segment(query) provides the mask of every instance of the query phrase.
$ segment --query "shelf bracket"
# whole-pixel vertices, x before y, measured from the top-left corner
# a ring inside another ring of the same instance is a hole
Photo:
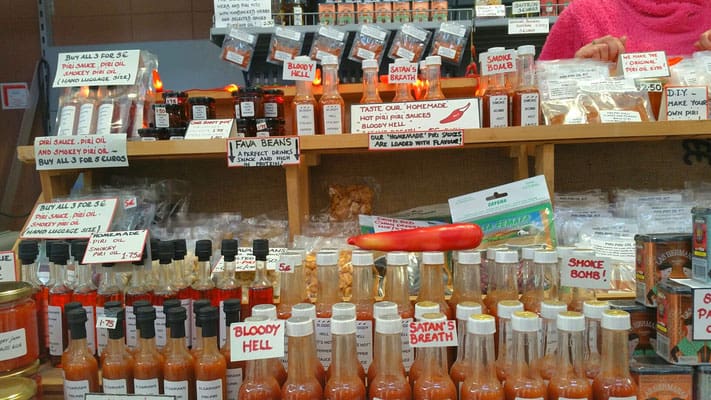
[[[555,159],[554,144],[536,144],[535,159],[535,171],[536,175],[544,175],[546,180],[551,200],[553,200],[555,191],[554,185],[555,171],[554,169],[555,165]]]
[[[310,184],[309,173],[310,165],[314,165],[318,161],[308,154],[301,153],[301,160],[299,165],[285,166],[287,201],[290,239],[301,233],[301,226],[309,212],[310,208]]]

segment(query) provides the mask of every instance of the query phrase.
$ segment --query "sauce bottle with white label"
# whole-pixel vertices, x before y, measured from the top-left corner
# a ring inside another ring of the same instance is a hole
[[[362,60],[362,73],[363,71],[362,80],[363,94],[360,101],[360,104],[378,104],[383,102],[379,94],[378,87],[378,61],[373,59]]]
[[[392,102],[410,102],[415,100],[411,92],[410,83],[397,83],[395,90],[395,95]],[[408,65],[410,64],[408,60],[403,58],[395,59],[394,65]]]
[[[291,108],[293,121],[292,125],[294,132],[293,134],[300,135],[314,135],[318,133],[316,116],[317,112],[317,103],[312,91],[312,81],[295,80],[296,93],[293,99]],[[294,62],[310,62],[309,56],[299,56],[294,58]]]
[[[117,308],[109,308],[104,311],[104,317],[115,318],[115,327],[112,329],[108,329],[108,339],[106,347],[102,354],[101,361],[102,380],[103,390],[105,394],[129,394],[134,392],[133,373],[134,360],[124,341],[124,331],[125,311],[122,307]]]
[[[313,341],[314,327],[312,321],[306,317],[292,316],[286,323],[286,332],[289,338],[289,360],[293,361],[288,363],[288,377],[285,383],[282,387],[281,396],[282,400],[315,399],[321,399],[323,392],[322,387],[315,373],[315,368],[312,363],[319,361],[314,357],[312,345]]]
[[[268,360],[271,373],[277,380],[280,387],[283,385],[287,378],[287,372],[280,359],[278,358],[272,358]],[[266,317],[270,321],[277,321],[277,315],[276,306],[272,304],[259,304],[252,308],[252,316]]]
[[[226,398],[226,378],[227,364],[225,358],[219,351],[217,341],[219,316],[217,307],[207,306],[200,309],[197,314],[198,322],[202,329],[203,350],[197,355],[195,362],[196,386],[197,399],[222,399]]]
[[[165,359],[163,368],[164,376],[164,394],[167,395],[175,396],[176,400],[195,400],[195,383],[194,360],[192,356],[187,349],[185,338],[186,334],[185,330],[187,315],[186,309],[182,307],[175,307],[166,310],[166,323],[170,333],[164,355]]]
[[[535,47],[531,45],[524,45],[518,47],[516,62],[517,64],[517,86],[514,92],[512,112],[513,114],[513,126],[535,126],[540,125],[541,120],[540,105],[540,95],[536,86],[535,67],[534,61],[535,51]]]
[[[441,89],[441,82],[440,80],[441,56],[428,56],[425,61],[427,66],[426,73],[428,85],[428,90],[423,100],[444,100],[445,97]]]
[[[482,96],[482,127],[505,127],[509,126],[509,92],[506,86],[506,77],[504,73],[495,73],[488,76],[487,86]],[[481,59],[485,59],[490,55],[495,53],[486,52],[481,54]]]
[[[155,395],[162,393],[163,387],[163,357],[156,347],[155,330],[156,311],[154,307],[150,306],[140,307],[135,310],[136,318],[136,323],[139,333],[137,350],[134,354],[134,390],[135,394]]]
[[[66,348],[68,341],[66,316],[64,312],[64,306],[71,301],[72,294],[72,290],[64,284],[64,278],[67,262],[69,258],[69,244],[62,242],[54,242],[50,247],[50,280],[56,283],[49,289],[48,300],[48,327],[50,360],[53,366],[58,366],[62,358],[62,351]],[[84,336],[85,343],[87,336],[85,331]]]
[[[583,313],[586,321],[585,334],[584,363],[588,379],[592,381],[600,372],[600,364],[601,356],[600,352],[601,342],[601,321],[603,312],[610,308],[608,301],[587,301],[583,303]]]
[[[92,354],[88,351],[88,347],[86,339],[86,324],[87,319],[86,312],[83,308],[79,308],[72,311],[67,315],[67,319],[71,332],[72,339],[61,357],[61,361],[63,372],[63,379],[64,399],[77,400],[83,399],[86,393],[99,391],[98,363]]]
[[[229,338],[226,338],[224,345],[219,349],[223,355],[227,364],[226,382],[227,386],[227,399],[236,399],[244,378],[245,361],[231,361],[231,344]],[[221,307],[223,311],[224,317],[225,332],[229,332],[229,328],[231,324],[240,322],[241,302],[240,298],[223,300]]]
[[[81,92],[86,95],[80,100],[79,113],[77,124],[77,134],[80,135],[96,134],[97,113],[96,112],[98,101],[97,95],[98,87],[82,87]]]
[[[331,55],[322,56],[323,93],[319,101],[320,117],[320,129],[323,134],[337,134],[346,133],[346,117],[344,100],[338,91],[338,58]]]

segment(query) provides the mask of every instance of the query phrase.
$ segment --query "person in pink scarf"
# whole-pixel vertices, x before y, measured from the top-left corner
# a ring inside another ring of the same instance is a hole
[[[560,15],[550,31],[539,58],[545,60],[572,58],[589,58],[607,61],[616,61],[619,54],[629,52],[665,51],[668,56],[687,55],[699,50],[711,50],[711,0],[574,0]]]

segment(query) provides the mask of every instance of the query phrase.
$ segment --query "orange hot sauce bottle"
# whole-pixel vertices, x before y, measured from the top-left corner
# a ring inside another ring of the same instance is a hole
[[[487,76],[487,85],[482,96],[482,127],[506,127],[510,125],[509,120],[509,91],[506,87],[506,77],[504,73],[494,73]],[[480,60],[483,60],[490,56],[496,55],[496,53],[487,52],[480,54]],[[481,69],[486,71],[486,68]]]
[[[377,60],[372,59],[362,60],[362,73],[363,71],[362,80],[363,94],[360,100],[360,104],[378,104],[383,102],[379,94],[378,87],[378,71],[379,65]]]
[[[124,342],[124,332],[125,310],[121,307],[117,308],[107,308],[104,312],[104,316],[116,318],[116,325],[114,329],[108,329],[108,340],[104,351],[101,358],[102,384],[104,394],[130,394],[134,392],[133,373],[134,360]]]
[[[497,308],[500,301],[507,300],[518,300],[519,296],[517,275],[519,263],[518,252],[511,250],[497,250],[495,253],[495,262],[493,270],[493,279],[489,276],[489,284],[486,297],[484,301],[487,308],[490,314],[499,317]]]
[[[444,253],[440,252],[422,252],[422,260],[420,286],[417,302],[430,301],[438,304],[441,312],[449,319],[454,319],[454,312],[446,301],[444,284],[442,278],[442,274],[444,266]]]
[[[346,302],[340,302],[332,305],[332,318],[339,316],[343,316],[351,318],[356,320],[356,307],[354,304]],[[357,374],[361,379],[364,384],[366,380],[366,374],[365,370],[360,362],[356,362],[351,365],[357,372]],[[326,380],[329,380],[334,367],[332,362],[326,372]]]
[[[374,265],[373,254],[366,251],[356,250],[352,252],[351,261],[353,268],[353,277],[352,294],[349,301],[355,305],[356,317],[356,330],[357,354],[363,370],[367,370],[372,362],[373,354],[373,312],[374,296],[373,275]]]
[[[339,280],[338,252],[333,249],[319,251],[316,256],[317,272],[318,282],[316,308],[316,328],[315,328],[317,352],[319,358],[323,366],[327,369],[331,362],[331,345],[330,322],[332,315],[332,306],[342,300],[340,296],[338,284]]]
[[[198,322],[202,329],[203,350],[197,355],[195,362],[196,390],[198,399],[207,398],[226,398],[226,374],[227,366],[225,358],[219,351],[217,343],[218,325],[219,319],[218,310],[216,307],[209,306],[199,309],[197,316]]]
[[[371,399],[377,398],[385,400],[410,400],[412,396],[412,391],[407,379],[402,361],[402,342],[401,338],[402,332],[402,320],[395,312],[376,316],[375,346],[374,361],[371,367],[377,365],[378,367],[372,379],[368,377],[369,395]]]
[[[533,250],[533,263],[529,263],[524,272],[524,284],[523,293],[520,300],[527,311],[541,313],[541,302],[545,300],[558,300],[559,277],[557,253],[552,250]],[[528,248],[523,251],[530,251]]]
[[[457,357],[450,370],[450,376],[452,380],[457,388],[461,387],[462,383],[471,372],[471,357],[474,350],[468,346],[466,339],[467,335],[467,325],[470,315],[481,314],[482,309],[479,303],[465,301],[458,304],[456,308],[458,344],[457,351]]]
[[[139,332],[138,345],[134,355],[134,393],[139,394],[154,395],[162,393],[163,389],[163,356],[158,350],[156,346],[155,332],[156,310],[151,306],[137,308],[135,311],[136,315],[136,324]]]
[[[381,344],[377,339],[377,334],[374,334],[373,346],[374,354],[373,361],[368,368],[366,373],[368,386],[368,390],[371,383],[377,374],[379,359],[378,355],[386,349],[378,346]],[[373,304],[373,315],[375,320],[386,315],[398,315],[397,308],[397,304],[389,301],[381,301]],[[402,362],[402,352],[400,352],[400,359]],[[406,375],[406,374],[403,366],[403,374]],[[399,332],[402,333],[402,325]],[[402,349],[402,343],[398,346]]]
[[[312,90],[312,81],[297,80],[295,83],[296,93],[292,101],[291,111],[292,119],[293,135],[313,135],[318,134],[317,119],[317,103]],[[294,58],[294,61],[303,62],[311,61],[308,56],[299,56]]]
[[[49,347],[50,360],[53,366],[58,366],[61,362],[63,351],[67,346],[68,342],[67,332],[68,332],[66,317],[64,310],[64,306],[71,301],[72,294],[72,290],[64,284],[64,276],[67,262],[69,258],[69,244],[62,242],[55,242],[51,244],[50,263],[50,267],[51,281],[55,282],[48,292],[48,325]],[[85,333],[84,341],[87,342],[87,333]]]
[[[313,326],[313,322],[309,318],[296,316],[287,320],[286,328],[286,332],[289,337],[289,360],[293,360],[288,365],[288,377],[282,388],[282,400],[322,400],[323,396],[323,390],[314,372],[315,368],[312,364],[315,359],[313,352],[313,335],[314,331]]]
[[[269,244],[267,239],[255,239],[252,244],[253,250],[253,254],[255,258],[255,278],[251,283],[248,290],[248,300],[247,309],[243,316],[250,317],[252,307],[262,304],[273,304],[274,300],[273,284],[267,275],[266,260],[269,253]]]
[[[583,363],[583,332],[585,328],[585,321],[582,313],[565,311],[557,315],[558,340],[557,353],[557,364],[548,386],[548,400],[571,399],[580,399],[593,400],[591,386],[585,374]]]
[[[193,319],[195,324],[193,327],[194,334],[193,335],[193,344],[191,349],[191,353],[196,360],[201,353],[203,349],[203,340],[201,323],[197,318],[199,310],[205,307],[210,307],[210,300],[206,299],[196,300],[193,304]]]
[[[421,374],[424,368],[425,358],[424,360],[425,353],[418,349],[415,353],[415,358],[408,375],[410,385],[414,388],[414,384]],[[425,314],[440,313],[440,306],[436,303],[429,301],[422,301],[415,304],[415,312],[414,316],[416,321],[421,321]]]
[[[92,281],[92,270],[90,265],[85,265],[82,262],[88,243],[84,241],[74,241],[71,245],[71,251],[76,263],[75,267],[78,277],[78,281],[72,294],[72,301],[80,302],[82,306],[87,312],[87,340],[90,351],[96,352],[97,347],[96,342],[96,316],[97,288]]]
[[[116,284],[115,275],[113,271],[114,263],[104,263],[101,267],[101,276],[99,286],[97,290],[96,313],[96,319],[105,315],[105,309],[112,305],[115,307],[115,301],[121,306],[123,306],[123,295]],[[101,329],[97,328],[96,336],[97,348],[97,354],[101,355],[108,341],[108,334],[107,329]],[[125,322],[125,314],[124,319]]]
[[[361,366],[358,361],[356,347],[356,321],[355,316],[334,315],[331,322],[333,358],[329,369],[330,375],[327,383],[323,391],[324,399],[329,400],[366,400],[366,391],[364,383],[358,371]]]
[[[414,316],[414,308],[409,298],[408,279],[409,253],[405,252],[389,252],[386,256],[386,273],[384,285],[384,296],[383,300],[392,302],[396,304],[398,313],[402,319],[403,325],[403,332],[401,337],[402,343],[402,350],[403,364],[406,370],[409,371],[414,361],[415,355],[414,349],[409,345],[408,327]]]
[[[98,364],[93,355],[88,351],[88,347],[86,339],[86,324],[87,319],[86,312],[83,308],[78,308],[70,312],[67,316],[67,320],[70,327],[72,339],[61,357],[61,363],[63,371],[63,390],[65,399],[83,399],[86,393],[99,391]]]
[[[602,315],[601,325],[602,329],[602,345],[600,373],[594,379],[592,388],[594,400],[607,400],[614,399],[637,400],[637,387],[629,372],[628,332],[631,328],[630,315],[626,311],[618,310],[605,310]]]
[[[173,241],[160,241],[158,251],[159,257],[158,276],[158,280],[153,292],[152,302],[156,312],[156,344],[159,349],[163,349],[167,341],[166,325],[165,320],[164,303],[168,300],[178,300],[177,296],[177,292],[171,283],[170,276],[174,269],[172,262],[174,251]]]
[[[535,361],[540,357],[538,333],[540,323],[537,314],[525,311],[518,311],[512,314],[511,322],[513,335],[512,346],[512,359],[511,372],[506,378],[504,389],[506,400],[534,400],[546,399],[547,389],[545,384],[535,367]]]
[[[513,117],[513,126],[537,126],[541,123],[540,100],[540,95],[535,83],[535,66],[534,61],[535,51],[535,47],[531,45],[524,45],[518,47],[516,62],[518,79],[516,89],[514,90],[512,111]]]
[[[587,301],[583,303],[583,313],[586,321],[585,336],[584,359],[584,363],[586,370],[586,375],[591,382],[600,373],[601,357],[601,319],[604,311],[609,310],[609,305],[607,301]]]
[[[35,302],[37,310],[37,320],[39,352],[39,358],[44,360],[48,357],[47,336],[47,325],[48,288],[39,280],[37,274],[38,266],[36,262],[39,252],[39,247],[37,241],[29,240],[24,240],[20,242],[18,249],[18,257],[22,264],[21,268],[22,272],[22,280],[28,283],[32,286],[32,298]]]
[[[567,311],[567,305],[563,302],[552,300],[546,300],[541,303],[541,309],[542,329],[541,333],[542,337],[542,356],[537,362],[537,367],[541,376],[547,383],[559,368],[558,353],[558,348],[560,341],[560,335],[557,328],[557,320],[560,313]]]
[[[314,374],[321,386],[324,387],[326,383],[326,371],[317,355],[317,351],[315,335],[312,333],[310,348],[306,351],[313,359]],[[310,303],[298,303],[292,307],[292,317],[303,317],[309,319],[314,326],[316,317],[316,309],[314,304]]]
[[[226,380],[227,388],[227,399],[233,399],[237,398],[244,378],[245,368],[245,361],[231,361],[231,344],[228,337],[225,341],[224,346],[219,349],[224,357],[227,364]],[[235,298],[222,301],[222,308],[224,315],[225,332],[229,332],[229,328],[232,323],[240,322],[241,302],[241,298]]]
[[[426,73],[428,85],[428,90],[423,100],[444,100],[445,98],[443,92],[442,94],[440,77],[441,73],[440,69],[441,67],[441,56],[428,56],[425,61],[427,66]]]
[[[338,58],[335,56],[328,55],[322,57],[323,85],[323,93],[319,101],[320,117],[320,132],[326,135],[346,133],[346,117],[344,100],[338,91]]]
[[[422,372],[415,380],[413,390],[413,400],[426,400],[453,399],[457,398],[457,389],[453,382],[449,376],[447,368],[447,352],[446,347],[419,348],[418,355],[422,354],[423,365]],[[423,315],[423,321],[438,322],[446,321],[447,319],[445,315],[441,313],[427,313]]]
[[[287,372],[284,367],[279,358],[273,358],[268,360],[269,368],[272,374],[275,378],[280,387],[283,385],[287,378]],[[276,306],[272,304],[260,304],[252,308],[252,316],[266,317],[267,320],[276,321],[277,317]]]
[[[523,304],[516,300],[506,300],[499,302],[498,307],[499,310],[497,335],[498,333],[498,350],[496,362],[496,368],[497,376],[501,382],[506,380],[512,367],[512,336],[513,338],[511,321],[512,315],[516,312],[523,311]]]
[[[282,397],[279,385],[271,372],[270,363],[271,359],[255,359],[246,361],[245,365],[246,371],[245,379],[239,389],[237,398],[241,400],[278,400]],[[267,321],[268,317],[261,315],[259,316],[255,315],[245,319],[245,322],[252,322]]]
[[[194,363],[194,359],[187,349],[186,344],[185,337],[187,314],[187,310],[181,306],[171,308],[166,310],[166,323],[169,331],[169,335],[164,353],[163,375],[164,381],[164,394],[168,395],[175,396],[177,400],[196,400],[196,394]]]
[[[457,304],[465,301],[478,303],[483,306],[481,284],[481,255],[480,251],[474,250],[468,250],[464,251],[459,251],[457,255],[457,261],[454,266],[453,273],[453,291],[449,301],[450,308],[456,310]],[[482,306],[482,312],[487,312]]]
[[[481,314],[469,316],[467,323],[466,347],[471,351],[468,355],[467,360],[470,364],[465,380],[460,385],[460,400],[504,400],[503,388],[496,375],[494,348],[494,334],[496,330],[496,322],[493,316]]]

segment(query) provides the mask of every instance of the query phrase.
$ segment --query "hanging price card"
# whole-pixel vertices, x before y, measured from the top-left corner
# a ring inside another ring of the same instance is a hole
[[[610,285],[609,281],[611,274],[611,262],[606,258],[597,257],[589,259],[581,259],[570,257],[564,264],[561,269],[561,285],[571,287],[594,289],[609,289]]]
[[[105,232],[110,226],[118,200],[115,198],[110,199],[85,200],[38,204],[34,209],[21,235],[22,239],[56,239],[89,238],[92,233]]]
[[[443,347],[458,346],[457,338],[456,321],[452,320],[444,321],[426,321],[410,322],[409,327],[409,340],[411,347],[419,348],[426,347]]]
[[[115,263],[126,262],[140,261],[143,255],[144,247],[148,231],[146,230],[138,230],[134,231],[121,231],[101,233],[96,233],[91,236],[83,260],[83,264]]]
[[[68,136],[36,137],[34,143],[34,150],[36,169],[41,170],[75,169],[121,167],[128,166],[128,161],[125,134]]]
[[[117,318],[111,317],[102,316],[98,316],[97,319],[96,324],[96,328],[113,329],[115,329],[117,325]]]
[[[548,33],[550,28],[549,23],[549,19],[545,16],[540,18],[519,18],[509,19],[508,24],[508,34],[512,35],[519,34],[544,34]]]
[[[236,134],[235,119],[213,119],[211,120],[193,120],[191,121],[185,136],[185,140],[192,139],[206,139],[227,138]]]
[[[55,78],[53,87],[104,86],[113,85],[131,85],[135,83],[140,55],[140,50],[110,50],[106,51],[99,51],[64,53],[59,53]]]
[[[237,361],[262,359],[283,357],[284,353],[284,332],[285,328],[283,319],[274,321],[246,322],[231,324],[229,329],[231,352],[231,361]]]
[[[12,281],[16,281],[16,264],[15,259],[14,252],[10,251],[0,252],[0,282]]]
[[[501,4],[502,5],[479,5],[475,6],[475,13],[477,18],[486,17],[506,17],[506,10],[505,5]]]
[[[516,1],[512,3],[512,14],[515,15],[536,14],[540,14],[540,1],[536,0],[537,1]]]

